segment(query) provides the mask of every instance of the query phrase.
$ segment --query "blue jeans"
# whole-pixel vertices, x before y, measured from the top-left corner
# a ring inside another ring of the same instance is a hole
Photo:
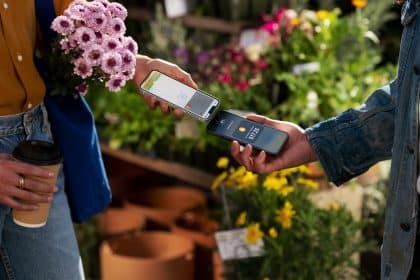
[[[84,279],[83,270],[67,200],[64,190],[64,175],[62,170],[58,177],[57,186],[59,190],[54,195],[47,223],[44,227],[34,229],[18,226],[13,221],[11,209],[5,205],[0,205],[0,279],[33,280],[74,280]],[[29,111],[21,114],[6,116],[0,116],[0,153],[11,153],[17,144],[26,139],[43,140],[53,142],[45,106],[41,104]]]

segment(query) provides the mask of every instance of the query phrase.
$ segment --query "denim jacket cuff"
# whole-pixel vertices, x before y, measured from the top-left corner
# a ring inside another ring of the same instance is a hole
[[[335,142],[335,138],[332,134],[335,130],[335,119],[333,118],[306,129],[307,138],[317,155],[318,159],[323,167],[325,172],[328,177],[329,181],[333,182],[337,186],[339,186],[352,178],[353,176],[344,171],[342,167],[343,165],[343,159],[341,153],[336,149],[337,145]]]

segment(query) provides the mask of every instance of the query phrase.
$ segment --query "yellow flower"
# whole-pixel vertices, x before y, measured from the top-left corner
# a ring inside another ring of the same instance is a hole
[[[302,20],[301,19],[296,17],[297,18],[292,18],[290,21],[291,25],[293,26],[297,26],[301,24],[302,22]]]
[[[216,190],[227,176],[227,172],[222,172],[224,173],[219,174],[214,180],[211,186],[211,190]]]
[[[245,224],[247,217],[247,213],[248,212],[245,211],[241,212],[236,221],[236,225],[239,226],[241,226]]]
[[[329,209],[333,211],[337,211],[339,210],[341,206],[337,203],[336,202],[332,202],[328,207]]]
[[[284,206],[281,210],[277,210],[276,212],[277,216],[276,219],[281,225],[284,229],[290,229],[292,225],[292,219],[296,212],[293,209],[293,208],[292,204],[288,201],[286,201]]]
[[[246,172],[242,177],[238,178],[237,182],[238,186],[238,190],[248,190],[251,188],[256,186],[258,182],[258,175],[248,171],[246,171]]]
[[[289,185],[290,186],[283,186],[279,189],[279,193],[284,197],[285,197],[290,193],[294,191],[294,187]]]
[[[352,0],[352,5],[357,8],[364,8],[367,4],[367,0]]]
[[[319,20],[325,20],[329,18],[330,17],[330,13],[328,11],[324,10],[318,10],[320,11],[316,11],[318,12],[316,13]]]
[[[229,159],[226,157],[222,157],[220,158],[219,158],[216,164],[217,168],[224,169],[228,166],[229,163]]]
[[[297,181],[298,184],[304,185],[312,189],[317,190],[319,188],[319,184],[316,182],[315,181],[303,178],[298,178]]]
[[[268,231],[270,237],[275,238],[279,235],[278,234],[277,230],[273,227],[269,229],[269,233]]]
[[[250,244],[255,244],[263,237],[264,233],[260,230],[260,226],[259,223],[254,223],[247,227],[246,232],[246,236],[245,238],[247,243]]]
[[[294,173],[296,173],[300,171],[298,167],[291,167],[293,168],[284,169],[280,171],[280,175],[283,176],[288,176]]]
[[[277,177],[271,176],[267,176],[264,181],[263,183],[263,187],[268,190],[272,190],[279,191],[282,186],[287,184],[288,183],[286,178],[284,177],[279,178]]]

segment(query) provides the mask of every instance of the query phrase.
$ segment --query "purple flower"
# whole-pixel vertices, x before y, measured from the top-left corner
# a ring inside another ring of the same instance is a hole
[[[124,48],[129,50],[130,51],[135,55],[137,55],[138,50],[138,46],[136,42],[132,37],[128,36],[123,38],[123,46]]]
[[[120,54],[122,58],[122,71],[128,71],[134,69],[136,65],[136,58],[129,50],[125,49],[121,49],[120,52]]]
[[[126,80],[123,76],[115,75],[116,76],[111,76],[111,79],[105,84],[108,89],[113,92],[119,92],[121,88],[122,87],[126,84]]]
[[[102,13],[98,12],[92,12],[88,18],[87,16],[87,26],[91,28],[96,31],[105,31],[108,21],[107,17]]]
[[[85,96],[88,92],[89,87],[87,83],[83,83],[79,85],[76,88],[77,92],[82,96]]]
[[[134,78],[135,72],[135,68],[132,69],[128,71],[123,71],[122,74],[125,78],[126,80],[130,80]]]
[[[83,79],[85,79],[90,76],[92,75],[93,71],[92,67],[86,59],[82,57],[81,57],[74,61],[74,73],[79,76]]]
[[[96,38],[95,34],[93,30],[87,27],[82,26],[82,27],[77,28],[73,38],[77,42],[79,46],[86,47],[87,47],[95,42]]]
[[[94,2],[89,2],[87,6],[88,10],[94,13],[102,13],[102,15],[105,11],[105,8],[103,4],[97,1],[92,1]]]
[[[72,46],[70,40],[67,38],[62,38],[64,39],[60,40],[59,45],[60,43],[61,50],[63,50],[65,54],[68,54],[72,48]]]
[[[175,49],[174,54],[174,55],[180,59],[182,64],[187,64],[189,59],[187,50],[185,48],[179,47]]]
[[[95,38],[96,36],[95,41],[97,44],[102,44],[103,42],[103,36],[101,32],[95,32]]]
[[[111,3],[107,0],[98,0],[95,2],[101,3],[106,9],[110,4]]]
[[[108,31],[110,35],[123,35],[126,31],[126,27],[123,21],[119,18],[113,18],[110,22],[108,27]]]
[[[83,55],[88,62],[93,66],[97,66],[101,65],[102,58],[104,53],[103,52],[102,46],[101,46],[97,44],[93,44],[87,49],[85,51]]]
[[[68,17],[64,16],[57,16],[53,21],[51,25],[51,28],[55,31],[62,35],[67,35],[73,32],[74,30],[74,25],[73,23]]]
[[[203,52],[199,54],[196,59],[198,64],[202,65],[207,64],[210,60],[210,56],[207,52]]]
[[[105,36],[104,40],[103,38],[103,44],[102,42],[103,48],[107,51],[115,51],[121,48],[122,47],[121,42],[117,39],[113,37],[109,36]]]
[[[65,15],[75,20],[80,20],[84,18],[86,12],[88,11],[87,6],[87,2],[81,1],[76,1],[78,2],[73,2],[65,12]]]
[[[121,68],[122,64],[122,58],[120,54],[116,52],[108,52],[104,54],[101,65],[101,68],[105,73],[110,74],[114,74],[118,72]]]
[[[113,2],[108,4],[108,9],[111,13],[113,17],[116,17],[124,21],[126,19],[127,15],[127,11],[125,7],[119,3]]]

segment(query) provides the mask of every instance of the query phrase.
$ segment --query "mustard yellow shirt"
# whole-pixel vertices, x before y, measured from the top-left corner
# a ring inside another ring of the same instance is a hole
[[[0,0],[0,116],[5,115],[14,114],[26,111],[37,105],[43,100],[45,93],[45,85],[36,68],[33,61],[33,56],[36,42],[37,26],[37,22],[35,12],[34,0]],[[55,7],[57,15],[61,14],[72,0],[54,0]]]

